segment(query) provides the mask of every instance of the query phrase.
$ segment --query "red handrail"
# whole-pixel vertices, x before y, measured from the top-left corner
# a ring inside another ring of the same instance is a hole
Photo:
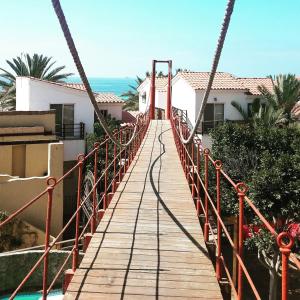
[[[78,242],[84,238],[84,248],[86,248],[91,237],[95,232],[96,228],[102,217],[105,210],[108,206],[111,198],[107,196],[114,193],[124,174],[135,156],[148,128],[149,122],[149,116],[146,114],[138,119],[136,134],[131,145],[127,148],[122,148],[117,151],[117,147],[114,143],[113,158],[109,162],[109,144],[113,142],[107,137],[100,143],[95,143],[94,147],[86,156],[79,154],[77,164],[57,180],[51,177],[47,179],[47,188],[20,208],[13,213],[0,224],[0,229],[8,223],[19,216],[23,211],[27,209],[44,195],[48,194],[45,230],[45,237],[44,252],[36,262],[28,273],[9,298],[14,298],[31,276],[36,269],[44,262],[43,270],[42,291],[42,298],[46,299],[48,294],[63,271],[72,255],[72,269],[67,272],[64,285],[65,290],[78,266],[80,246]],[[65,225],[50,244],[51,213],[52,209],[53,193],[55,189],[65,178],[76,170],[78,171],[77,202],[76,210]],[[48,263],[50,250],[55,246],[60,245],[63,234],[72,223],[75,218],[75,238],[69,241],[74,241],[74,245],[58,270],[51,283],[48,285]],[[84,199],[81,198],[81,193],[83,174],[83,169],[88,159],[94,159],[94,181],[91,189]],[[84,204],[87,202],[90,196],[92,196],[92,213],[82,230],[79,226],[80,220],[80,214]],[[101,146],[105,148],[105,167],[98,178],[98,167],[99,151]],[[113,133],[123,142],[129,134],[133,132],[133,127],[127,126]],[[97,190],[102,183],[104,186],[104,193],[97,202]],[[108,183],[108,175],[109,171],[113,171],[113,177],[110,183]],[[86,233],[90,226],[90,235]],[[99,210],[102,204],[103,210]]]
[[[245,201],[260,220],[267,230],[276,238],[277,244],[282,256],[282,274],[281,278],[282,282],[281,300],[286,300],[288,296],[287,283],[289,269],[288,266],[289,259],[291,259],[300,271],[300,263],[295,254],[291,253],[291,249],[293,245],[293,239],[288,232],[277,233],[271,225],[255,206],[253,202],[246,196],[247,186],[243,183],[235,183],[227,173],[222,168],[222,162],[211,157],[209,149],[202,147],[200,139],[196,136],[190,145],[183,144],[180,138],[179,130],[179,126],[182,126],[182,131],[184,135],[188,135],[189,129],[187,125],[179,121],[180,116],[174,115],[171,119],[171,123],[176,146],[187,180],[191,185],[191,192],[196,203],[197,215],[203,214],[205,218],[204,224],[204,240],[208,242],[210,233],[213,238],[217,248],[216,267],[216,276],[219,281],[222,277],[222,271],[221,264],[222,264],[233,292],[236,299],[242,299],[243,295],[243,276],[245,276],[251,288],[256,299],[261,299],[259,294],[247,269],[243,261],[244,239],[243,235],[244,215],[244,206]],[[222,177],[235,189],[239,205],[238,226],[238,243],[237,248],[228,231],[222,218],[221,209],[221,195],[222,197],[220,182]],[[224,257],[222,253],[222,245],[221,240],[222,232],[224,233],[229,243],[238,262],[237,287],[235,285],[232,275],[226,265]],[[209,176],[208,172],[209,168],[209,163],[214,166],[216,173],[216,205],[209,193],[208,182]],[[212,229],[212,225],[209,217],[210,213],[214,213],[217,224],[217,238]],[[204,158],[204,178],[203,180],[200,172],[201,158]],[[204,193],[204,202],[200,196],[201,189]],[[289,240],[288,244],[284,244],[283,240]],[[196,148],[196,160],[194,152]],[[196,180],[193,179],[196,175]]]

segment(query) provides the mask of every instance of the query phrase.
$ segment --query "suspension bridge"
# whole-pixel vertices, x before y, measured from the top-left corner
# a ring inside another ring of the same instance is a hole
[[[275,239],[281,255],[281,300],[287,300],[290,264],[300,270],[300,262],[291,251],[294,241],[287,231],[278,233],[247,196],[247,186],[241,182],[235,183],[222,168],[221,161],[212,159],[209,149],[205,149],[195,131],[202,117],[219,61],[235,0],[228,0],[227,7],[210,74],[194,128],[189,128],[182,118],[172,110],[171,95],[172,61],[153,60],[152,69],[149,112],[138,116],[136,123],[111,133],[99,109],[83,68],[59,1],[51,0],[75,64],[99,120],[107,135],[103,142],[97,143],[89,153],[79,155],[77,164],[60,178],[47,178],[47,188],[0,223],[0,229],[38,201],[46,200],[45,240],[43,252],[24,278],[12,293],[9,299],[14,299],[38,268],[42,267],[42,298],[45,299],[63,276],[64,299],[223,299],[224,291],[220,286],[227,285],[227,296],[237,299],[262,299],[254,281],[246,266],[244,258],[244,208],[247,204],[263,226]],[[56,237],[50,238],[53,192],[71,173],[77,173],[78,178],[76,210]],[[155,76],[157,63],[169,63],[166,120],[155,120]],[[221,180],[227,181],[237,195],[232,201],[238,202],[239,213],[236,217],[237,239],[232,237],[221,211],[222,196]],[[49,266],[50,252],[64,244],[68,245],[69,253],[53,278],[49,278]],[[82,186],[85,165],[92,160],[94,166],[93,183],[89,191],[83,193]],[[74,239],[63,241],[63,235],[71,225],[75,227]],[[100,148],[104,153],[105,167],[99,171]],[[229,266],[226,256],[229,247],[235,264]],[[87,220],[81,225],[81,215],[88,211]],[[79,253],[85,254],[79,263]],[[109,149],[113,149],[113,154],[110,158]],[[208,244],[213,245],[208,252]]]
[[[152,120],[140,148],[116,191],[108,208],[90,243],[85,255],[66,292],[65,299],[152,299],[157,298],[164,299],[172,297],[179,299],[222,299],[219,286],[206,248],[191,194],[177,154],[171,128],[170,121],[164,121]]]

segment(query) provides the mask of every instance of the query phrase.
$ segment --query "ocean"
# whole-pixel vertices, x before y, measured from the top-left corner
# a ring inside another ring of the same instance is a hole
[[[88,79],[92,89],[95,92],[111,92],[117,95],[117,96],[121,96],[124,92],[126,92],[131,89],[129,85],[137,86],[134,78],[124,77],[126,78],[112,78],[92,77],[88,78]],[[80,78],[78,77],[70,77],[65,81],[72,83],[76,83],[81,82]]]

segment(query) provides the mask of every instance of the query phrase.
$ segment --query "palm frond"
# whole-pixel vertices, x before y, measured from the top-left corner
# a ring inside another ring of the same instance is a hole
[[[237,110],[241,115],[246,122],[248,119],[248,115],[247,111],[245,111],[241,105],[237,102],[236,101],[232,101],[231,104],[231,105],[237,109]]]

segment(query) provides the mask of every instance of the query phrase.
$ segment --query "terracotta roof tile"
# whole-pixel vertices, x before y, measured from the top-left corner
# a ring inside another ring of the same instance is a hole
[[[124,100],[123,100],[119,97],[112,93],[96,93],[95,95],[96,97],[96,101],[99,103],[124,103]]]
[[[241,82],[241,84],[245,86],[245,88],[247,88],[252,95],[259,95],[261,94],[257,88],[259,86],[264,85],[271,93],[273,90],[273,83],[271,78],[266,78],[266,77],[264,78],[237,78],[237,80]]]
[[[222,72],[217,72],[214,79],[212,87],[212,89],[219,90],[246,90],[242,83],[237,80],[234,76],[228,73]],[[177,74],[180,76],[188,82],[193,89],[197,90],[201,90],[206,88],[208,81],[210,72],[181,72]]]
[[[155,83],[156,89],[156,90],[161,91],[167,91],[167,89],[168,77],[156,77]],[[151,83],[151,77],[147,77],[137,88],[138,89],[147,82]]]
[[[262,78],[238,78],[229,73],[223,72],[217,72],[213,82],[212,89],[217,90],[243,90],[248,92],[253,95],[261,95],[257,88],[260,85],[264,85],[268,90],[272,91],[273,89],[272,79],[266,77]],[[177,74],[187,81],[192,88],[196,90],[201,90],[206,88],[209,77],[210,72],[181,72]]]
[[[85,90],[84,84],[82,83],[64,83],[64,86],[73,88],[81,90]]]

